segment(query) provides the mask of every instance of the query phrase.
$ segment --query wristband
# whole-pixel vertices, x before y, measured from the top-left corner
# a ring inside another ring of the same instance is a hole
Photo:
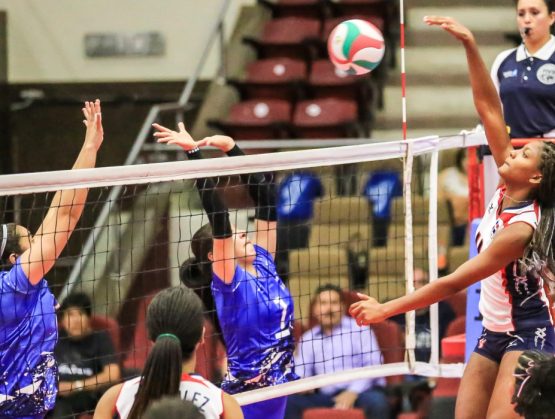
[[[186,151],[186,152],[188,159],[192,160],[197,159],[201,159],[202,157],[200,150],[198,147],[195,147],[194,149]]]
[[[246,154],[242,150],[236,143],[233,148],[225,153],[230,157],[235,156],[242,156]]]

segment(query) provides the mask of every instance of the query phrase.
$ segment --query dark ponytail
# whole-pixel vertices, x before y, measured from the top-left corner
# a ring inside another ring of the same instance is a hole
[[[149,403],[166,395],[170,396],[178,395],[182,372],[182,364],[193,355],[197,345],[201,339],[203,331],[203,308],[202,303],[196,294],[191,290],[185,287],[173,287],[162,291],[156,295],[148,307],[146,321],[149,337],[154,343],[146,361],[138,391],[129,415],[129,419],[138,419],[142,417]]]
[[[9,260],[9,256],[14,253],[18,255],[22,253],[20,242],[21,236],[17,233],[16,224],[14,223],[5,223],[7,236],[4,238],[4,229],[0,227],[0,242],[3,242],[5,238],[5,245],[2,253],[0,256],[0,263],[3,269],[12,266]]]
[[[515,379],[515,388],[511,403],[515,403],[515,411],[526,418],[543,419],[553,418],[555,415],[555,399],[553,396],[555,393],[555,360],[554,355],[535,350],[526,350],[518,358],[514,373]]]
[[[213,244],[212,228],[210,224],[205,224],[192,236],[191,247],[194,257],[187,259],[181,266],[179,271],[181,282],[196,293],[204,304],[208,316],[214,325],[218,334],[221,334],[221,328],[217,316],[214,299],[211,291],[212,271],[212,263],[208,257],[208,253],[212,252]]]
[[[542,177],[537,193],[537,200],[541,209],[541,217],[526,252],[526,256],[528,268],[536,270],[544,279],[553,281],[555,272],[555,177],[555,144],[550,142],[544,142],[541,157],[541,161],[539,167]]]

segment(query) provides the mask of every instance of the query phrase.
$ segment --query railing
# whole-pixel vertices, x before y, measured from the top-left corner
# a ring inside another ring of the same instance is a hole
[[[130,165],[135,164],[151,132],[151,125],[157,121],[161,114],[167,112],[175,112],[177,121],[183,121],[183,114],[188,108],[192,92],[205,65],[210,52],[216,39],[219,39],[220,55],[219,75],[225,77],[225,58],[224,19],[230,4],[232,0],[223,0],[215,23],[211,31],[193,75],[187,81],[177,102],[173,103],[166,103],[154,105],[150,110],[123,165]],[[94,245],[95,232],[103,228],[109,216],[112,207],[111,202],[115,201],[121,192],[122,186],[116,186],[111,191],[83,247],[81,253],[84,258],[83,262],[74,264],[68,279],[59,296],[60,302],[68,295],[79,280],[82,266],[91,255]]]

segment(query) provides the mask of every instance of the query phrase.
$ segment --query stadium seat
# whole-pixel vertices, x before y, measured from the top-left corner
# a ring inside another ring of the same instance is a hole
[[[207,379],[213,382],[217,381],[221,379],[221,369],[222,361],[225,356],[225,349],[220,338],[216,333],[211,321],[206,318],[204,323],[205,329],[205,335],[204,342],[199,345],[196,352],[196,362],[195,371]]]
[[[273,18],[295,17],[322,18],[325,14],[325,2],[322,0],[258,0],[258,3],[267,8],[272,12]]]
[[[313,62],[308,80],[308,86],[309,94],[314,98],[336,98],[341,99],[356,100],[358,105],[358,119],[363,122],[367,136],[370,134],[371,126],[373,119],[373,88],[369,77],[360,77],[350,76],[340,71],[327,59],[319,60]]]
[[[274,19],[267,22],[263,29],[261,36],[257,38],[246,37],[243,39],[246,44],[250,45],[256,50],[258,58],[285,57],[304,59],[310,58],[316,54],[315,48],[320,36],[321,22],[317,19],[304,18],[294,17],[285,17],[287,18]]]
[[[148,339],[148,333],[146,329],[146,314],[147,308],[156,292],[154,292],[147,297],[141,298],[137,305],[137,316],[135,324],[135,329],[133,339],[130,350],[126,354],[124,362],[124,368],[130,370],[142,370],[149,351],[152,346],[152,342]]]
[[[383,355],[384,363],[392,363],[403,362],[405,354],[404,337],[404,333],[400,326],[395,322],[391,320],[385,320],[381,322],[371,325],[374,332]],[[397,376],[390,376],[386,377],[388,385],[399,384],[403,381],[403,376],[399,375]]]
[[[304,411],[303,415],[303,419],[320,419],[324,418],[329,419],[365,419],[364,411],[360,409],[346,409],[324,408],[311,408]]]
[[[267,139],[290,138],[289,127],[289,123],[291,119],[291,106],[289,102],[281,100],[271,99],[265,100],[253,100],[237,103],[233,105],[227,118],[223,121],[217,121],[213,120],[209,121],[209,125],[218,129],[230,136],[236,139],[242,139],[246,140],[255,139]]]
[[[457,317],[452,321],[451,321],[447,327],[445,334],[446,337],[451,336],[463,334],[466,332],[466,315],[462,315]]]
[[[359,137],[361,134],[361,128],[358,122],[358,112],[356,102],[351,100],[328,98],[303,101],[297,104],[293,118],[293,129],[296,136],[300,138],[346,138]]]
[[[393,2],[386,0],[341,0],[339,1],[330,1],[331,8],[333,16],[344,19],[356,16],[359,18],[365,18],[375,24],[380,22],[384,22],[381,27],[377,25],[384,33],[386,37],[389,32],[390,20],[392,19],[393,9],[392,11]]]
[[[236,88],[240,94],[241,100],[256,99],[281,99],[291,101],[295,101],[300,95],[301,85],[307,76],[307,70],[305,61],[289,58],[280,57],[254,61],[248,65],[246,71],[246,76],[244,80],[228,80],[229,84]]]
[[[467,290],[466,289],[456,293],[449,297],[445,300],[451,307],[457,317],[466,315]]]

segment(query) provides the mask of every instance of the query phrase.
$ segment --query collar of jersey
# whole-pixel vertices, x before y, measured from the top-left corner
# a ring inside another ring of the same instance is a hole
[[[546,61],[555,53],[555,36],[551,35],[549,41],[541,48],[533,54],[527,54],[524,47],[523,42],[517,49],[516,59],[518,63],[519,62],[524,60],[529,57],[534,57]]]

